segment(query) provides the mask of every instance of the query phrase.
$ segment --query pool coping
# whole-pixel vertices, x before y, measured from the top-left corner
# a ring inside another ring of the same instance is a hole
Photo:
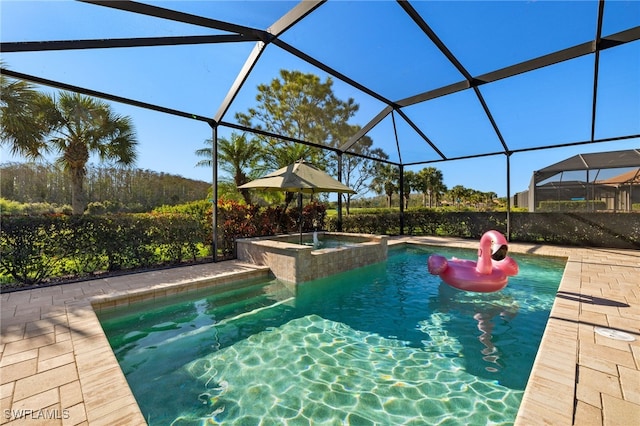
[[[98,321],[96,309],[198,289],[206,286],[269,273],[267,268],[235,261],[216,263],[121,276],[2,294],[0,376],[1,424],[21,424],[26,420],[49,416],[47,424],[75,425],[84,424],[98,425],[105,424],[139,425],[146,423]],[[515,425],[540,424],[624,424],[640,417],[640,291],[636,278],[640,272],[640,251],[548,246],[516,243],[509,246],[512,252],[567,258],[567,264],[516,420]],[[406,243],[477,249],[477,241],[434,237],[403,237],[388,239],[389,246]],[[635,342],[620,342],[597,335],[592,331],[595,324],[631,332],[637,338]],[[594,303],[598,300],[611,303]]]

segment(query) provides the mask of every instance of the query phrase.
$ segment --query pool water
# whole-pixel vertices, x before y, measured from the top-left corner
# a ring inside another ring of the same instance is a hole
[[[303,242],[303,245],[310,246],[314,247],[316,249],[339,248],[352,246],[358,244],[356,243],[342,240],[332,239],[323,239],[316,242],[312,241],[307,241]]]
[[[520,271],[501,292],[484,294],[457,291],[427,272],[426,260],[431,253],[474,259],[476,251],[409,246],[389,251],[389,261],[299,285],[297,290],[279,281],[250,281],[221,287],[212,292],[171,298],[162,304],[146,302],[100,313],[101,322],[144,416],[151,425],[256,424],[434,424],[513,424],[564,268],[564,259],[513,255],[520,265]]]

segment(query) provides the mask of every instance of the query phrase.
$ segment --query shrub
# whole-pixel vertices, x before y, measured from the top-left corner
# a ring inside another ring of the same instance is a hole
[[[87,205],[86,213],[92,215],[102,215],[104,214],[108,211],[102,202],[92,202]]]
[[[606,201],[582,200],[564,200],[562,201],[540,201],[538,209],[539,212],[586,212],[600,210],[606,210]]]
[[[38,203],[21,203],[16,201],[0,198],[0,213],[3,215],[21,215],[26,214],[30,215],[53,214],[71,214],[71,206],[67,205],[60,206],[55,204],[46,203],[42,202]]]
[[[12,200],[8,200],[0,197],[0,212],[5,215],[13,215],[22,214],[24,205],[18,202]]]
[[[262,207],[255,205],[246,205],[230,199],[219,199],[218,206],[218,216],[219,233],[218,248],[223,258],[230,258],[235,256],[235,241],[240,238],[246,238],[260,236],[275,235],[279,233],[293,233],[299,231],[300,212],[298,208],[289,208],[285,211],[282,206],[268,207]],[[303,231],[307,232],[316,229],[325,229],[326,205],[317,202],[313,202],[303,207],[302,216],[302,223]],[[207,219],[208,224],[212,224],[212,211],[208,210]],[[208,239],[207,243],[211,244],[211,239]]]
[[[0,259],[0,272],[9,275],[19,282],[27,284],[33,284],[41,282],[52,274],[59,267],[61,262],[68,254],[69,231],[64,217],[57,216],[48,218],[17,217],[10,220],[4,217],[1,223],[0,248],[2,255]]]

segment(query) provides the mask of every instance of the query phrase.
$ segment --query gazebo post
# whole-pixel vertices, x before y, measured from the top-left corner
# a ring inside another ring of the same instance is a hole
[[[298,198],[299,218],[299,242],[301,246],[303,242],[302,232],[303,234],[303,224],[302,226],[303,218],[303,196],[302,191],[298,191]]]

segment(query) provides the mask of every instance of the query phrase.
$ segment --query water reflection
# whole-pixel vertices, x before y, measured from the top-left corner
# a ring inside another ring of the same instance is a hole
[[[462,352],[469,362],[468,368],[473,369],[482,366],[486,372],[496,373],[504,369],[505,365],[506,352],[499,341],[509,342],[511,331],[511,322],[519,313],[519,304],[512,296],[505,292],[487,293],[477,293],[461,291],[442,283],[438,289],[438,297],[432,299],[432,310],[444,313],[454,313],[452,321],[459,324],[451,324],[452,331],[457,329],[460,334],[456,335],[462,345]],[[476,328],[471,328],[471,318],[475,322]],[[458,323],[466,321],[466,325]]]

